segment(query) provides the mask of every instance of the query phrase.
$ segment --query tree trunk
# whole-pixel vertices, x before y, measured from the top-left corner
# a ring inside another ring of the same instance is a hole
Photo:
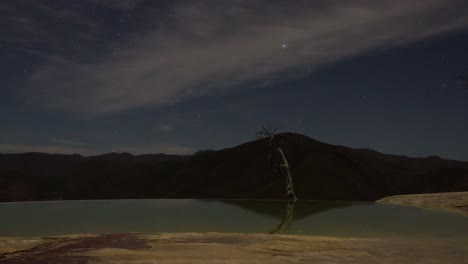
[[[286,182],[286,191],[288,196],[291,200],[296,201],[297,199],[294,189],[293,179],[290,170],[289,163],[281,147],[278,147],[278,150],[281,155],[283,162],[283,164],[279,165],[285,170],[285,174],[284,174]]]

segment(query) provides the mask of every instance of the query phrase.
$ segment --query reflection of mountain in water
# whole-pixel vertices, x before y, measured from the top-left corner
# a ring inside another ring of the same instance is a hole
[[[290,201],[263,201],[241,200],[221,200],[222,202],[239,207],[243,209],[255,212],[261,214],[270,216],[279,219],[283,218],[285,209]],[[294,220],[299,220],[318,213],[329,210],[337,208],[342,208],[350,206],[356,202],[321,201],[296,201],[294,208]]]
[[[253,201],[231,200],[224,200],[221,202],[236,206],[246,210],[273,217],[279,219],[279,223],[276,227],[272,227],[271,233],[275,233],[288,230],[294,220],[298,220],[303,219],[315,214],[329,210],[338,208],[342,208],[350,206],[354,203],[350,202],[319,201]]]

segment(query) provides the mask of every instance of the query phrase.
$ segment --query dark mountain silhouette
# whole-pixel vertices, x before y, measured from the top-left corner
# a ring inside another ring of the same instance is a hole
[[[269,147],[266,139],[249,142],[232,148],[215,151],[201,151],[192,156],[183,156],[159,154],[134,156],[130,154],[106,154],[98,156],[88,157],[77,155],[53,155],[37,153],[13,154],[0,154],[0,201],[67,199],[155,198],[232,198],[281,199],[285,198],[285,185],[281,176],[277,175],[271,167],[268,159]],[[373,200],[386,196],[399,194],[452,191],[468,191],[468,162],[446,160],[438,157],[418,158],[382,154],[373,150],[363,149],[355,149],[323,143],[298,134],[286,133],[278,135],[286,139],[285,151],[290,163],[298,199],[349,200]]]

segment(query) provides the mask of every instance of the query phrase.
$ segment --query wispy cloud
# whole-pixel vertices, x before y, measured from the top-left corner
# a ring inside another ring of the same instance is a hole
[[[85,143],[77,141],[64,139],[56,138],[54,138],[50,140],[53,141],[51,142],[58,144],[68,146],[81,146],[86,145]]]
[[[162,107],[192,98],[226,92],[230,90],[250,87],[279,78],[287,78],[288,74],[301,75],[312,72],[324,65],[331,64],[374,50],[394,47],[463,28],[468,27],[468,6],[459,0],[434,0],[416,1],[398,0],[364,1],[299,1],[242,0],[224,1],[206,0],[202,1],[179,1],[172,3],[164,17],[155,16],[154,24],[147,27],[153,30],[132,33],[117,45],[120,52],[117,56],[101,55],[91,62],[60,60],[49,61],[34,72],[27,87],[23,91],[36,104],[46,108],[58,109],[90,116],[110,114],[141,107]],[[102,1],[108,3],[115,2],[122,8],[138,5],[139,1]]]
[[[173,125],[166,123],[158,125],[157,124],[156,128],[158,131],[165,132],[169,132],[174,129]]]
[[[152,145],[132,146],[123,146],[117,149],[118,152],[126,152],[134,154],[149,154],[160,153],[178,155],[189,155],[194,153],[195,149],[191,148],[191,147],[173,144],[150,144]]]
[[[69,146],[58,144],[43,145],[39,144],[8,144],[0,143],[0,153],[20,153],[35,152],[39,152],[53,154],[74,154],[89,155],[93,155],[97,153],[93,150],[76,146]]]
[[[91,156],[111,152],[109,151],[100,151],[96,149],[70,144],[18,144],[0,143],[0,153],[20,153],[37,152],[53,154],[80,154],[86,156]],[[196,150],[191,147],[173,144],[149,144],[151,145],[129,146],[122,146],[114,150],[120,152],[127,152],[135,155],[160,153],[178,155],[189,155],[194,153]]]

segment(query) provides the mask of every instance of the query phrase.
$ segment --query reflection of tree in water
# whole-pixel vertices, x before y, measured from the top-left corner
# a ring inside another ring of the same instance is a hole
[[[221,202],[263,215],[269,216],[278,220],[279,224],[271,227],[267,227],[270,233],[288,233],[293,221],[306,219],[315,215],[329,210],[351,206],[353,202],[318,201],[288,201],[246,200],[224,200]]]
[[[276,228],[269,232],[271,234],[277,233],[279,231],[288,231],[292,223],[293,219],[294,208],[295,206],[296,201],[294,200],[290,201],[286,204],[286,206],[285,211],[281,222]]]

